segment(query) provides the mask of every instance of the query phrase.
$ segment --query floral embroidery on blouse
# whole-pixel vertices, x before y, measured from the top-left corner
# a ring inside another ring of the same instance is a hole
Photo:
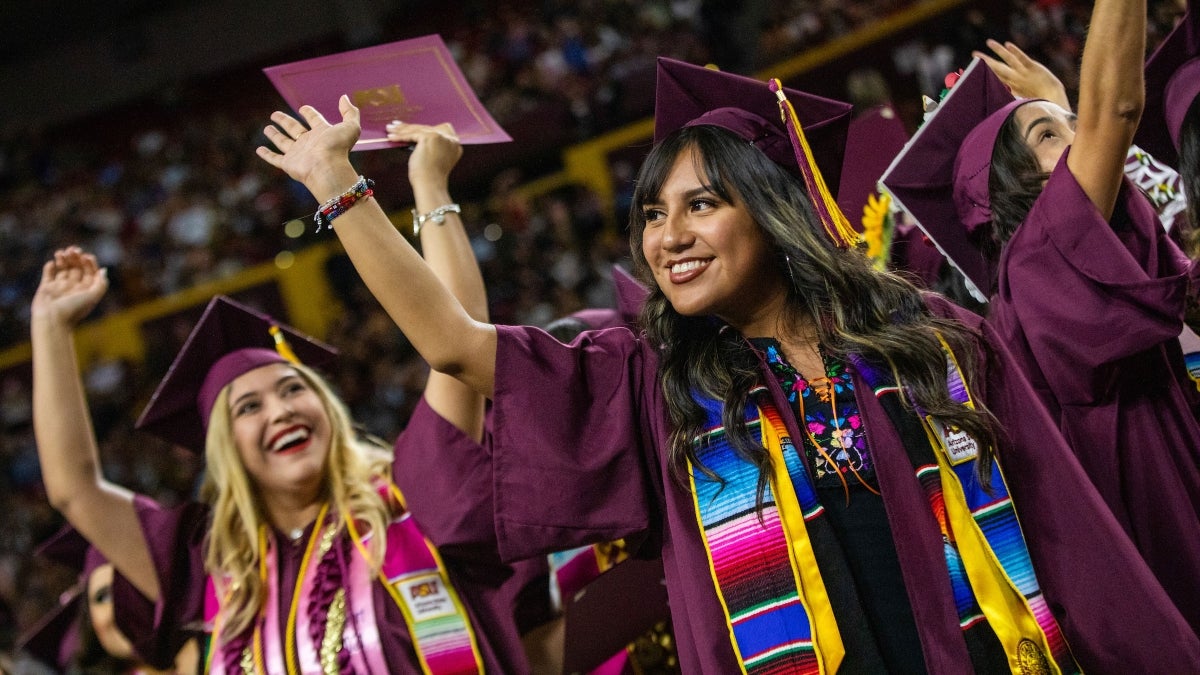
[[[857,407],[852,379],[843,362],[827,358],[825,377],[808,381],[783,357],[777,341],[764,341],[762,346],[768,365],[780,384],[797,417],[810,436],[796,446],[804,448],[813,469],[814,481],[818,487],[842,485],[838,473],[851,485],[857,482],[855,475],[867,480],[875,478],[861,415]],[[814,440],[825,452],[818,452],[813,446]]]

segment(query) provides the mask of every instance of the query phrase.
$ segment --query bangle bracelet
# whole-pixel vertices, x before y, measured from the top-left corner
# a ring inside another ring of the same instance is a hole
[[[446,213],[452,213],[461,214],[461,208],[459,204],[455,203],[450,203],[438,207],[424,214],[420,214],[414,209],[412,210],[413,218],[413,236],[419,235],[420,227],[427,221],[431,221],[439,225],[444,224]]]
[[[359,175],[356,183],[345,192],[328,200],[319,208],[314,216],[317,233],[321,230],[324,225],[333,230],[332,220],[343,214],[362,199],[373,196],[374,181]]]

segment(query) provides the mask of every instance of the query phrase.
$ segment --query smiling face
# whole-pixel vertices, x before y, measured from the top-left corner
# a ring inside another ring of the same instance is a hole
[[[234,379],[229,386],[229,412],[234,442],[244,467],[254,484],[265,493],[282,493],[314,496],[321,490],[331,437],[329,417],[320,397],[296,369],[285,363],[273,363],[250,371]]]
[[[1045,101],[1033,101],[1018,108],[1013,114],[1018,131],[1025,144],[1034,154],[1041,170],[1047,174],[1053,171],[1066,148],[1072,144],[1074,139],[1077,117],[1056,104]]]
[[[115,621],[112,591],[114,572],[111,564],[105,564],[97,567],[88,577],[87,594],[89,617],[96,636],[102,647],[112,656],[123,659],[134,658],[133,649],[129,640],[118,628]]]
[[[723,199],[713,188],[703,172],[698,151],[691,147],[678,154],[658,194],[644,201],[642,205],[645,227],[642,237],[642,251],[658,285],[675,310],[685,316],[715,315],[750,337],[773,335],[775,322],[786,301],[786,287],[780,268],[774,260],[769,241],[740,198]]]

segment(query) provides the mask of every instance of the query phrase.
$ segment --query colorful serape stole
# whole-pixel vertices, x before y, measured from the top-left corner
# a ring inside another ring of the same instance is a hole
[[[1200,390],[1200,352],[1191,352],[1184,354],[1185,365],[1189,376],[1195,384],[1198,390]]]
[[[704,432],[694,440],[701,466],[688,465],[698,519],[717,593],[724,608],[732,642],[743,672],[751,675],[785,673],[834,673],[843,659],[844,649],[806,525],[824,514],[802,460],[789,439],[782,418],[766,396],[757,396],[759,406],[748,402],[745,414],[749,432],[758,431],[771,459],[772,473],[759,510],[757,502],[758,468],[741,456],[728,440],[721,418],[721,402],[696,397],[708,414]],[[704,467],[722,478],[716,481],[705,473]],[[766,390],[761,388],[750,393],[752,399]]]
[[[918,409],[917,413],[933,451],[913,459],[914,470],[942,532],[946,557],[961,626],[965,631],[985,619],[999,639],[1013,673],[1072,673],[1079,672],[1059,627],[1051,613],[1038,584],[1014,508],[998,463],[993,463],[990,489],[985,490],[976,477],[977,446],[974,440],[958,429],[948,428]],[[894,397],[898,403],[900,392],[889,373],[858,357],[852,359],[857,369],[879,398]],[[947,385],[952,399],[974,409],[974,403],[951,350],[943,341],[948,363]]]
[[[424,537],[404,505],[404,499],[396,486],[389,481],[380,491],[389,493],[405,511],[388,525],[386,550],[379,577],[402,612],[423,672],[427,675],[476,675],[484,672],[482,657],[464,605],[450,580],[444,564],[436,548]],[[357,533],[353,519],[346,517],[345,521],[355,544],[364,560],[369,560],[364,541]]]

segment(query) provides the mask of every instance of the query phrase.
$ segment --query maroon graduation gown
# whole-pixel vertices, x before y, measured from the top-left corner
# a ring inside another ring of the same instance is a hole
[[[496,567],[500,565],[492,517],[494,510],[491,487],[492,473],[490,444],[487,438],[481,443],[475,441],[432,409],[422,397],[395,446],[393,477],[420,529],[461,576],[479,575],[485,583],[496,575]],[[549,566],[545,555],[510,563],[513,576],[503,584],[518,631],[523,634],[554,618],[549,589]],[[485,434],[490,434],[491,418],[489,413]]]
[[[1065,153],[1029,214],[1005,248],[1001,258],[997,293],[990,303],[989,322],[1013,352],[1016,365],[1025,373],[1099,492],[1195,631],[1200,632],[1200,428],[1190,400],[1192,383],[1187,377],[1179,342],[1186,297],[1200,277],[1200,269],[1182,253],[1163,230],[1150,203],[1125,180],[1110,224],[1103,219],[1067,167]]]
[[[722,610],[714,589],[692,497],[668,467],[669,420],[657,375],[655,349],[623,327],[589,332],[567,346],[537,328],[499,326],[493,415],[494,515],[502,557],[523,559],[550,550],[621,538],[644,538],[644,545],[663,558],[681,668],[688,673],[727,673],[739,671]],[[986,386],[976,393],[1009,428],[999,452],[1040,581],[1077,659],[1085,669],[1100,673],[1186,671],[1200,662],[1200,643],[1157,583],[1096,492],[1044,411],[1031,403],[1030,387],[987,326],[978,326],[982,334],[978,358]],[[893,425],[863,380],[855,376],[855,388],[927,664],[933,673],[964,673],[972,670],[951,593],[940,534]],[[934,310],[979,324],[979,319],[931,295]],[[773,377],[765,371],[762,379],[782,398]]]
[[[199,625],[202,618],[205,575],[203,564],[203,543],[209,527],[209,510],[206,505],[192,503],[176,509],[164,509],[145,497],[138,497],[135,505],[160,581],[162,596],[159,603],[151,603],[118,574],[114,584],[115,613],[120,629],[131,638],[142,657],[168,663],[186,638],[185,631]],[[516,589],[511,567],[496,564],[493,552],[490,561],[478,559],[466,550],[439,549],[454,585],[468,611],[487,673],[525,673],[528,669],[513,616]],[[420,674],[421,670],[401,611],[381,584],[373,584],[372,592],[385,659],[391,672]],[[439,417],[423,401],[396,443],[396,454],[401,457],[412,444],[474,442],[465,436],[448,432],[446,428],[458,431]],[[304,547],[285,544],[280,547],[280,588],[293,588]],[[288,597],[281,599],[281,622],[286,621]],[[426,537],[437,543],[420,519],[416,519]],[[486,492],[490,473],[483,483],[484,489],[469,492]],[[398,463],[393,465],[393,472],[401,470]]]

